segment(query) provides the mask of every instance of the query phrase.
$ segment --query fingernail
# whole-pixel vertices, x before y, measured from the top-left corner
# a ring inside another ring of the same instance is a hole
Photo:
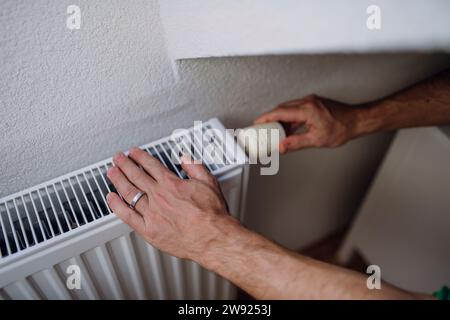
[[[118,152],[114,155],[113,160],[114,161],[120,160],[119,161],[125,156],[123,152],[119,151],[121,152]]]
[[[180,158],[183,163],[185,163],[190,164],[192,161],[191,157],[186,154],[182,154]]]
[[[283,154],[285,153],[288,146],[288,144],[286,143],[282,144],[280,144],[279,147],[279,151],[282,155]]]
[[[134,153],[140,150],[140,148],[136,146],[132,147],[129,151],[129,153]]]
[[[112,167],[108,169],[107,172],[107,176],[110,177],[113,173],[114,175],[114,173],[117,169],[116,167]]]
[[[112,194],[113,193],[108,193],[106,197],[107,202],[110,203],[111,198]]]

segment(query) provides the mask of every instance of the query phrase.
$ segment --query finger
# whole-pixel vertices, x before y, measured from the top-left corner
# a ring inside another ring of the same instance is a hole
[[[112,167],[108,170],[107,175],[119,193],[125,200],[129,205],[133,199],[140,190],[135,187],[127,178],[118,167]],[[148,205],[148,199],[145,194],[136,204],[136,210],[139,212],[143,212],[147,209]]]
[[[294,122],[291,123],[283,122],[283,126],[286,132],[286,135],[291,135],[297,132],[297,130],[298,130],[303,127],[304,123],[300,123]]]
[[[116,166],[120,168],[120,169],[126,176],[130,182],[142,190],[148,190],[155,181],[140,168],[130,159],[122,153],[120,152],[113,157],[113,161]]]
[[[308,134],[298,134],[296,135],[292,135],[286,138],[282,141],[281,141],[279,149],[280,153],[284,154],[288,152],[294,151],[306,148],[311,147],[313,146],[313,142]]]
[[[169,170],[157,159],[146,152],[136,147],[135,147],[130,150],[129,155],[130,158],[143,167],[145,171],[153,177],[156,181],[160,181],[164,179],[167,175],[171,175],[175,176],[175,174]]]
[[[313,96],[314,95],[309,95],[299,99],[297,99],[286,101],[278,105],[277,107],[292,106],[298,106],[304,104],[305,102],[310,101]]]
[[[217,187],[217,181],[213,175],[207,170],[203,164],[195,163],[191,157],[187,155],[183,155],[180,157],[181,161],[181,165],[183,169],[188,175],[192,179],[200,180],[213,187]]]
[[[107,196],[107,200],[108,204],[111,209],[118,217],[135,230],[139,233],[144,233],[145,229],[145,223],[144,219],[140,214],[133,210],[115,193],[109,193]]]
[[[306,112],[297,106],[286,106],[282,107],[279,107],[273,110],[262,115],[255,120],[255,124],[259,124],[273,122],[277,121],[288,122],[306,122],[307,118]]]

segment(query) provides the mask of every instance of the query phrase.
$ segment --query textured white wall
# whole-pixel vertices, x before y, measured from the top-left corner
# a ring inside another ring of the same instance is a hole
[[[213,57],[290,53],[327,53],[356,52],[363,53],[385,51],[383,52],[444,50],[450,53],[450,1],[446,0],[338,0],[188,0],[161,0],[163,24],[165,28],[171,56],[176,59],[206,57]],[[372,5],[376,5],[380,13],[380,29],[369,31],[367,24],[368,18],[373,16],[373,9],[366,11]]]
[[[157,2],[152,0],[88,0],[3,0],[0,5],[0,107],[2,112],[0,119],[0,197],[111,156],[115,151],[148,142],[167,134],[174,128],[192,125],[194,120],[218,116],[229,127],[245,126],[258,114],[278,102],[313,92],[349,102],[358,102],[386,95],[432,73],[448,64],[448,55],[372,55],[362,56],[340,55],[257,57],[177,61],[178,81],[167,55],[164,34],[159,18]],[[282,162],[283,175],[268,179],[256,176],[250,186],[249,211],[261,215],[256,218],[249,217],[260,231],[274,235],[280,241],[292,247],[301,246],[298,242],[312,239],[281,232],[285,226],[304,225],[304,209],[310,210],[308,219],[316,219],[307,232],[316,236],[334,229],[352,210],[355,204],[338,202],[332,197],[324,198],[319,191],[327,187],[331,196],[337,189],[348,201],[358,202],[360,193],[354,186],[364,185],[377,163],[377,156],[387,143],[382,137],[373,141],[344,149],[304,153],[290,156]],[[66,29],[66,7],[76,2],[82,9],[82,30],[72,31]],[[272,193],[270,198],[255,198],[261,188],[274,191],[280,185],[292,195]],[[269,223],[275,207],[287,214],[274,226]],[[303,192],[305,187],[310,191],[303,203],[295,200],[296,191]],[[342,206],[333,220],[329,220],[333,207]],[[327,167],[327,176],[313,176],[323,171],[323,166]],[[316,207],[317,201],[328,201],[328,206]],[[304,177],[305,166],[311,175]],[[289,171],[290,180],[282,180]],[[303,183],[300,188],[295,176]]]

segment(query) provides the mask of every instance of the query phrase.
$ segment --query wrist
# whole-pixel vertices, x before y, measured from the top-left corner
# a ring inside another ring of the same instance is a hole
[[[212,222],[209,229],[210,236],[208,242],[203,247],[203,251],[197,256],[192,259],[207,269],[214,271],[216,272],[217,264],[220,264],[221,258],[221,252],[227,251],[232,245],[233,240],[242,232],[241,228],[244,229],[236,219],[229,215],[226,215],[215,218]]]
[[[330,105],[330,109],[335,117],[341,124],[341,130],[336,131],[334,138],[341,142],[338,145],[346,143],[351,140],[360,137],[360,136],[374,132],[378,130],[380,124],[380,120],[378,116],[378,109],[375,105],[375,103],[370,103],[358,105],[347,105],[336,102],[332,102]]]
[[[369,134],[382,130],[382,126],[383,122],[380,115],[378,103],[370,103],[360,106],[355,109],[355,124],[353,132],[353,138],[354,138]]]
[[[248,240],[249,236],[252,232],[247,229],[236,219],[231,216],[227,215],[218,218],[214,220],[211,230],[212,237],[204,247],[204,251],[198,256],[192,259],[207,269],[215,272],[220,273],[220,267],[232,260],[228,259],[233,255],[238,254],[243,251],[243,246]]]

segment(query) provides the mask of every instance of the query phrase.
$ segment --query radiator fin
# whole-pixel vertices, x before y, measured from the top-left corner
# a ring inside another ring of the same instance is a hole
[[[72,298],[69,292],[66,287],[65,281],[63,281],[57,271],[53,268],[48,268],[50,269],[45,269],[32,275],[31,277],[36,286],[40,288],[40,291],[44,293],[45,299],[52,300],[69,300]]]
[[[142,273],[145,287],[150,299],[163,300],[169,298],[166,284],[168,276],[167,277],[162,258],[162,254],[160,251],[149,245],[141,238],[132,233],[132,237],[136,245],[136,256],[142,269],[147,271]]]
[[[17,281],[4,288],[4,290],[8,296],[14,299],[19,300],[41,300],[42,298],[34,288],[34,286],[32,285],[28,279],[23,279],[18,281]]]
[[[134,246],[129,235],[126,235],[109,242],[109,246],[113,259],[112,259],[116,272],[120,273],[119,280],[126,299],[140,300],[147,299],[143,283],[141,268],[139,267],[135,252]]]
[[[3,300],[9,300],[10,298],[3,289],[0,289],[0,301]]]
[[[99,293],[92,279],[92,273],[88,269],[84,261],[81,256],[76,256],[65,261],[59,264],[58,266],[60,273],[65,275],[67,284],[68,277],[74,274],[74,272],[68,268],[75,265],[80,268],[81,281],[80,285],[80,289],[70,290],[74,299],[81,300],[96,300],[100,299]]]
[[[86,252],[85,256],[88,266],[90,270],[95,276],[96,285],[99,290],[101,300],[102,299],[124,299],[125,297],[120,284],[114,267],[107,249],[105,245],[102,245]]]

